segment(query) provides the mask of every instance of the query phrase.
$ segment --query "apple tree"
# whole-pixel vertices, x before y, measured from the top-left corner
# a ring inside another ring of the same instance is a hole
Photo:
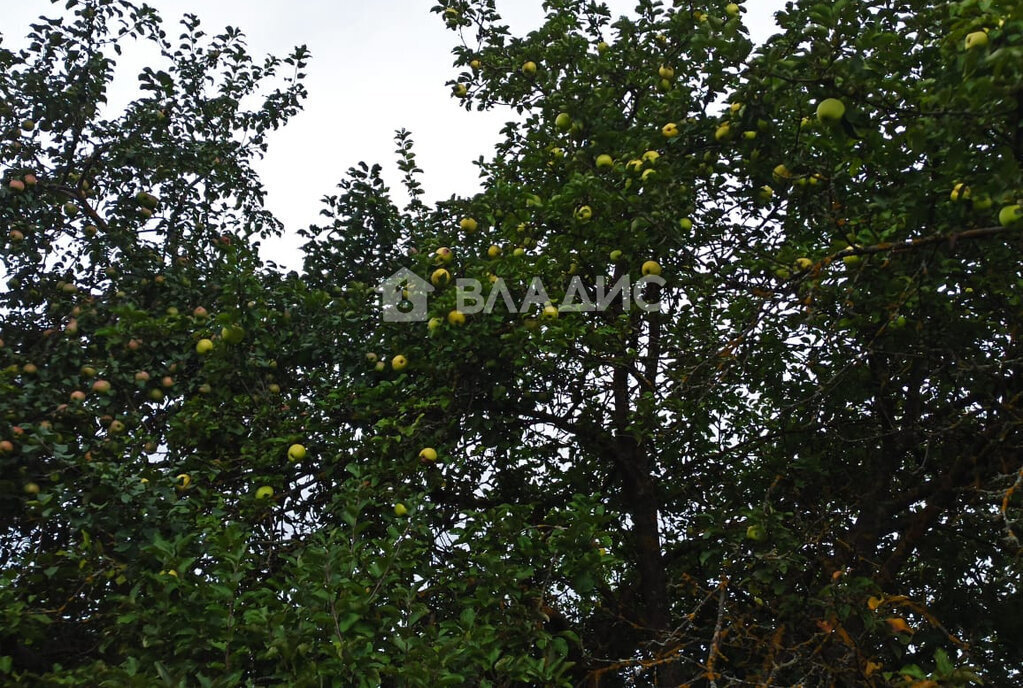
[[[406,206],[397,205],[378,165],[355,165],[324,203],[322,223],[304,230],[305,269],[288,275],[258,259],[258,238],[278,231],[250,163],[301,102],[305,50],[255,63],[235,30],[208,37],[193,16],[171,41],[153,10],[123,2],[69,2],[72,16],[35,25],[29,51],[0,50],[5,292],[2,334],[0,672],[11,685],[249,685],[932,686],[1009,685],[1020,678],[1019,623],[1019,282],[1023,15],[1013,2],[792,2],[778,15],[779,33],[758,48],[749,41],[740,4],[638,2],[634,16],[617,19],[594,1],[548,0],[543,25],[521,38],[504,27],[493,0],[459,0],[433,9],[457,39],[452,96],[468,108],[510,108],[516,115],[493,154],[480,160],[483,188],[476,196],[425,204],[410,133],[398,132],[396,152]],[[141,97],[113,119],[102,108],[119,44],[135,38],[158,45],[165,64],[140,74]],[[376,286],[402,267],[436,283],[422,322],[384,322]],[[665,280],[627,291],[661,307],[650,312],[621,297],[586,311],[569,307],[574,290],[649,274]],[[474,313],[451,280],[474,278],[497,307]]]

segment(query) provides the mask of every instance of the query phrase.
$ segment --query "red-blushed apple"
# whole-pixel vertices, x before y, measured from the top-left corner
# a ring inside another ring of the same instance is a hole
[[[193,316],[199,319],[205,319],[209,316],[207,309],[201,306],[197,306],[193,311]]]
[[[79,390],[74,390],[70,395],[71,401],[76,402],[80,402],[86,400],[86,392]]]
[[[22,192],[25,190],[26,186],[22,180],[15,179],[10,181],[8,185],[10,190],[17,192]]]
[[[146,371],[139,371],[134,374],[134,380],[137,382],[146,382],[150,380],[150,374]]]
[[[106,380],[101,379],[94,382],[92,386],[93,391],[101,394],[105,394],[110,392],[112,387],[110,382]]]
[[[12,453],[15,449],[14,445],[11,441],[7,440],[2,440],[0,443],[0,454],[5,454]]]

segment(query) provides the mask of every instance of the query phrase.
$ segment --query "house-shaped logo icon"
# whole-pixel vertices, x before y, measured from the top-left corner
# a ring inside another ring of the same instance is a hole
[[[429,282],[407,268],[402,268],[382,281],[376,289],[381,295],[381,314],[383,322],[421,322],[426,320],[428,315],[428,297],[435,289]]]

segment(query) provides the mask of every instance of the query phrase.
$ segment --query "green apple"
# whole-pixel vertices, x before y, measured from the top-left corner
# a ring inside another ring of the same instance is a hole
[[[677,124],[670,122],[662,126],[662,135],[667,138],[673,138],[677,137],[680,133]]]
[[[748,526],[746,532],[746,538],[753,541],[758,542],[764,541],[766,539],[767,535],[764,527],[758,524],[753,524]]]
[[[27,482],[23,487],[24,493],[33,497],[39,494],[41,490],[40,486],[34,482]]]
[[[403,355],[397,355],[392,358],[391,365],[392,369],[396,371],[400,371],[405,369],[408,364],[408,359]]]
[[[433,285],[437,287],[443,287],[450,283],[451,279],[450,273],[445,268],[439,268],[431,274],[430,280]]]
[[[143,208],[151,210],[155,209],[159,202],[157,197],[146,192],[139,192],[135,197],[136,202]]]
[[[674,71],[673,67],[661,65],[658,71],[658,74],[661,79],[670,80],[674,77]]]
[[[289,446],[287,453],[289,461],[295,462],[303,460],[307,454],[305,447],[300,444],[296,443]]]
[[[478,71],[481,69],[482,65],[481,61],[478,59],[473,59],[469,64],[470,68],[474,71]]]
[[[854,267],[858,265],[863,261],[860,255],[854,255],[847,255],[842,258],[843,262],[846,266],[850,267]]]
[[[367,362],[371,364],[375,364],[379,359],[378,355],[373,352],[367,352],[365,355]]]
[[[459,83],[452,87],[452,95],[458,98],[465,98],[468,94],[468,90],[465,84]]]
[[[988,194],[981,194],[978,196],[974,196],[971,201],[972,207],[974,211],[981,211],[989,209],[993,206],[993,201]]]
[[[460,220],[459,225],[462,230],[468,233],[472,233],[476,231],[478,227],[478,223],[474,218],[470,217],[465,217]]]
[[[657,170],[653,169],[648,169],[643,171],[641,175],[641,181],[648,182],[653,179],[657,177]]]
[[[972,50],[982,48],[988,45],[988,34],[984,31],[977,31],[967,34],[965,40],[965,50]]]
[[[737,17],[740,13],[740,8],[738,4],[734,3],[730,3],[725,6],[725,10],[726,14],[730,17]]]
[[[599,54],[603,54],[610,48],[609,44],[604,41],[600,41],[597,45],[597,50]]]
[[[203,383],[198,387],[198,391],[202,394],[208,394],[212,393],[212,386],[207,383]]]
[[[757,196],[760,201],[766,202],[770,200],[773,196],[774,191],[771,186],[765,185],[758,189]]]
[[[772,176],[775,181],[780,181],[788,179],[791,177],[791,173],[788,169],[785,164],[779,164],[774,168],[772,172]]]
[[[409,513],[407,507],[402,503],[398,503],[394,505],[393,510],[395,516],[400,517],[404,517]]]
[[[524,255],[525,255],[525,250],[524,248],[520,246],[515,248],[511,254],[515,257],[520,257]]]
[[[271,486],[265,485],[258,488],[255,493],[255,498],[258,500],[262,500],[271,498],[274,494],[274,490]]]
[[[602,154],[597,156],[596,161],[596,167],[599,169],[609,169],[613,167],[613,159],[610,155],[606,154]]]
[[[757,136],[757,132],[753,130],[747,130],[742,133],[745,140],[754,140]]]
[[[659,276],[661,273],[661,266],[656,261],[648,260],[643,263],[641,267],[641,274],[644,276]]]
[[[118,420],[113,420],[108,427],[109,433],[113,435],[125,433],[126,429],[126,425],[122,421]]]
[[[239,325],[236,324],[223,327],[221,331],[221,336],[224,341],[230,344],[237,344],[243,341],[246,333],[244,328]]]
[[[714,134],[714,140],[720,142],[726,140],[731,137],[731,129],[730,124],[726,122],[720,125],[716,130]]]
[[[425,462],[435,462],[438,457],[436,450],[432,448],[428,447],[421,450],[418,455],[420,459]]]
[[[448,323],[454,326],[459,326],[463,325],[466,321],[466,317],[464,313],[458,310],[451,310],[447,315],[447,319]]]
[[[691,219],[687,218],[684,218],[679,221],[679,227],[684,231],[690,231],[693,227],[693,223]]]
[[[1023,221],[1023,207],[1017,204],[1004,207],[1001,209],[998,216],[999,222],[1002,227],[1007,227],[1019,226]]]
[[[488,257],[492,258],[496,258],[501,255],[501,248],[496,245],[491,245],[488,249],[487,253]]]
[[[82,366],[80,369],[80,373],[83,377],[90,378],[95,376],[98,372],[96,368],[91,366]]]
[[[429,319],[427,326],[428,331],[432,333],[442,326],[443,322],[444,322],[442,318],[438,317],[433,317]]]
[[[616,262],[620,260],[623,254],[622,250],[615,249],[610,252],[609,257],[612,262]]]
[[[836,123],[840,121],[845,113],[845,105],[841,100],[834,98],[827,98],[819,103],[816,112],[818,120],[825,123]]]
[[[537,70],[537,66],[535,62],[531,61],[527,61],[522,65],[521,70],[524,75],[531,77],[535,75]]]
[[[589,205],[585,205],[578,208],[575,212],[575,217],[578,221],[583,222],[588,222],[592,217],[592,210]]]
[[[572,122],[572,118],[570,114],[566,112],[560,112],[555,119],[555,126],[562,131],[567,131],[571,128]]]
[[[805,257],[801,257],[796,260],[794,264],[795,269],[799,271],[804,271],[809,269],[814,265],[813,261]]]
[[[559,311],[557,307],[548,303],[543,309],[541,313],[541,319],[546,320],[556,320],[559,315]]]
[[[155,402],[159,402],[164,399],[164,395],[163,391],[157,388],[149,390],[147,394],[150,399]]]
[[[201,338],[197,343],[195,347],[196,352],[201,355],[205,355],[211,352],[214,348],[214,344],[212,340],[207,338]]]

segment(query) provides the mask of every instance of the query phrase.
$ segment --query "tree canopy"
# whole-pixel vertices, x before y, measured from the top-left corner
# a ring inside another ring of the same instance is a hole
[[[599,1],[546,0],[544,24],[523,37],[510,34],[493,0],[456,0],[432,10],[453,35],[452,97],[470,109],[506,108],[516,115],[493,152],[480,158],[480,193],[426,203],[410,131],[396,132],[403,201],[387,187],[379,164],[355,165],[323,201],[320,224],[300,230],[304,268],[289,273],[259,256],[260,241],[285,229],[264,206],[265,190],[253,168],[272,134],[302,107],[307,48],[257,61],[237,28],[210,35],[193,15],[169,30],[151,7],[122,0],[67,0],[66,11],[33,25],[27,50],[0,49],[0,319],[0,684],[14,686],[854,686],[923,688],[1014,685],[1023,675],[1020,521],[1023,516],[1023,302],[1023,6],[1007,0],[791,1],[777,16],[779,32],[759,47],[749,41],[741,4],[639,1],[634,16],[616,19]],[[378,285],[403,267],[435,285],[421,323],[383,319]],[[104,106],[118,55],[126,41],[152,42],[163,60],[138,74],[141,96],[120,113]],[[646,275],[664,279],[637,289],[655,311],[620,300],[587,312],[567,307],[569,289]],[[501,305],[477,314],[460,305],[459,278],[506,291],[518,305],[538,282],[547,296],[523,312]]]

